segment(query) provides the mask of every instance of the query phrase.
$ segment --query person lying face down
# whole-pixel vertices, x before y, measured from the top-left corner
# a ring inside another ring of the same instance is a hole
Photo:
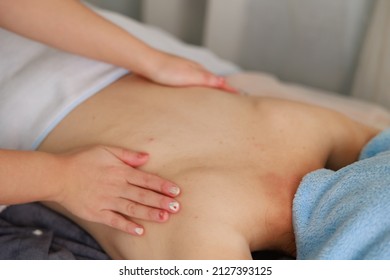
[[[349,119],[345,116],[330,110],[301,103],[272,98],[263,98],[223,94],[218,90],[198,87],[174,88],[157,85],[135,76],[125,76],[86,101],[69,114],[48,136],[38,150],[58,153],[89,145],[108,145],[148,151],[152,156],[150,160],[142,169],[177,182],[181,189],[181,194],[177,199],[180,204],[180,212],[163,225],[137,220],[146,229],[142,237],[132,236],[105,226],[87,222],[72,215],[58,205],[52,204],[48,205],[71,218],[89,232],[113,259],[250,259],[253,251],[270,249],[278,250],[294,256],[296,249],[292,224],[292,204],[295,193],[303,176],[309,172],[324,167],[338,169],[355,161],[361,149],[378,131]],[[129,209],[136,217],[137,206]]]

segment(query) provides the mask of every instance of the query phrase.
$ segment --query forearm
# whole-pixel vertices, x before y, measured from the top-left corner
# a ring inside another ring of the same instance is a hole
[[[18,34],[49,45],[56,48],[94,59],[99,60],[131,70],[141,74],[148,71],[147,60],[154,55],[154,50],[119,27],[95,13],[78,1],[74,0],[0,0],[0,26]]]
[[[59,203],[74,215],[90,221],[99,222],[132,234],[143,235],[143,228],[130,221],[129,217],[158,222],[165,222],[169,217],[169,213],[176,213],[179,209],[179,204],[174,199],[181,191],[174,183],[136,169],[146,163],[149,157],[147,154],[114,147],[96,145],[60,154],[54,154],[42,152],[35,152],[0,150],[0,204],[16,204],[40,201],[46,201]]]
[[[56,157],[50,154],[38,152],[16,151],[0,150],[0,204],[15,204],[32,202],[37,201],[53,201],[57,193],[58,186],[61,179],[59,175],[60,169]]]

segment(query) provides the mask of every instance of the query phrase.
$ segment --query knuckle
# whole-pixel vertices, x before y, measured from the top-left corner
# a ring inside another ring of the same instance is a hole
[[[109,221],[108,223],[111,227],[115,228],[119,228],[120,224],[120,221],[117,216],[114,215],[114,216],[109,217]]]
[[[129,231],[127,227],[128,227],[127,224],[128,224],[122,215],[118,214],[111,213],[107,213],[105,216],[106,224],[107,225],[115,229],[126,232]]]
[[[126,180],[127,172],[123,169],[116,166],[110,166],[106,168],[106,171],[104,175],[105,180],[108,185],[110,183],[114,185],[126,182]]]
[[[145,204],[148,193],[147,191],[140,189],[139,191],[138,189],[137,195],[137,199],[139,203],[144,204]]]
[[[154,176],[150,174],[145,173],[145,174],[142,175],[144,186],[148,186],[153,182],[153,178]]]
[[[132,217],[136,216],[137,212],[137,205],[135,203],[129,202],[127,205],[126,209],[126,213],[130,216],[134,216]]]

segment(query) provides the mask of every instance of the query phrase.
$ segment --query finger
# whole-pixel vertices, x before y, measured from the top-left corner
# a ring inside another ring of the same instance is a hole
[[[142,152],[136,152],[121,148],[110,147],[106,147],[107,150],[113,154],[119,159],[125,163],[133,167],[138,167],[144,164],[148,161],[149,157],[150,156],[146,153]]]
[[[148,210],[148,208],[152,207],[155,209],[162,209],[174,213],[178,212],[180,208],[180,204],[174,199],[149,190],[145,189],[135,186],[122,187],[120,195],[127,203],[125,208],[121,204],[122,208],[120,210],[121,213],[134,217],[136,217],[135,211],[143,210]],[[139,207],[141,204],[146,207]],[[112,207],[116,207],[113,204]]]
[[[239,94],[239,91],[228,84],[225,78],[224,77],[216,76],[208,72],[204,74],[204,80],[206,85],[212,87],[217,88],[230,93],[235,94]]]
[[[240,95],[240,91],[237,89],[231,86],[225,81],[225,82],[220,88],[220,89],[228,92],[229,93],[233,94]]]
[[[199,83],[200,83],[205,86],[219,88],[224,82],[222,77],[219,77],[209,72],[204,70],[205,71],[201,71],[199,77]]]
[[[128,174],[127,183],[145,188],[167,195],[171,197],[175,197],[179,195],[181,191],[179,187],[174,183],[167,180],[161,178],[155,175],[143,172],[139,170],[133,169],[129,170]]]
[[[113,210],[125,216],[132,218],[140,219],[148,221],[157,222],[164,222],[168,220],[169,216],[169,212],[165,210],[158,209],[139,204],[125,199],[121,199],[116,202]]]
[[[233,87],[229,85],[224,77],[216,77],[217,81],[213,82],[215,83],[214,85],[215,87],[230,93],[235,94],[239,94],[239,91]]]
[[[136,236],[140,236],[144,234],[144,228],[141,226],[127,219],[121,215],[113,212],[111,211],[106,210],[101,212],[100,219],[101,217],[101,223],[102,223],[113,228],[132,235]]]

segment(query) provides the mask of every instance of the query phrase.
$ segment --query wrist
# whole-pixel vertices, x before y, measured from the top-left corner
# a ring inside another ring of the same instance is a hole
[[[138,55],[134,57],[134,56],[129,59],[133,59],[132,64],[129,68],[129,69],[137,74],[149,79],[153,79],[152,78],[158,70],[162,59],[162,55],[159,51],[148,46],[145,46],[141,52],[140,50],[139,55]]]
[[[44,186],[45,190],[42,192],[46,195],[42,199],[42,201],[47,201],[59,203],[63,200],[63,195],[66,185],[66,181],[69,176],[68,168],[68,164],[65,156],[54,154],[49,153],[45,155],[45,160],[47,168],[44,174],[45,178]]]

